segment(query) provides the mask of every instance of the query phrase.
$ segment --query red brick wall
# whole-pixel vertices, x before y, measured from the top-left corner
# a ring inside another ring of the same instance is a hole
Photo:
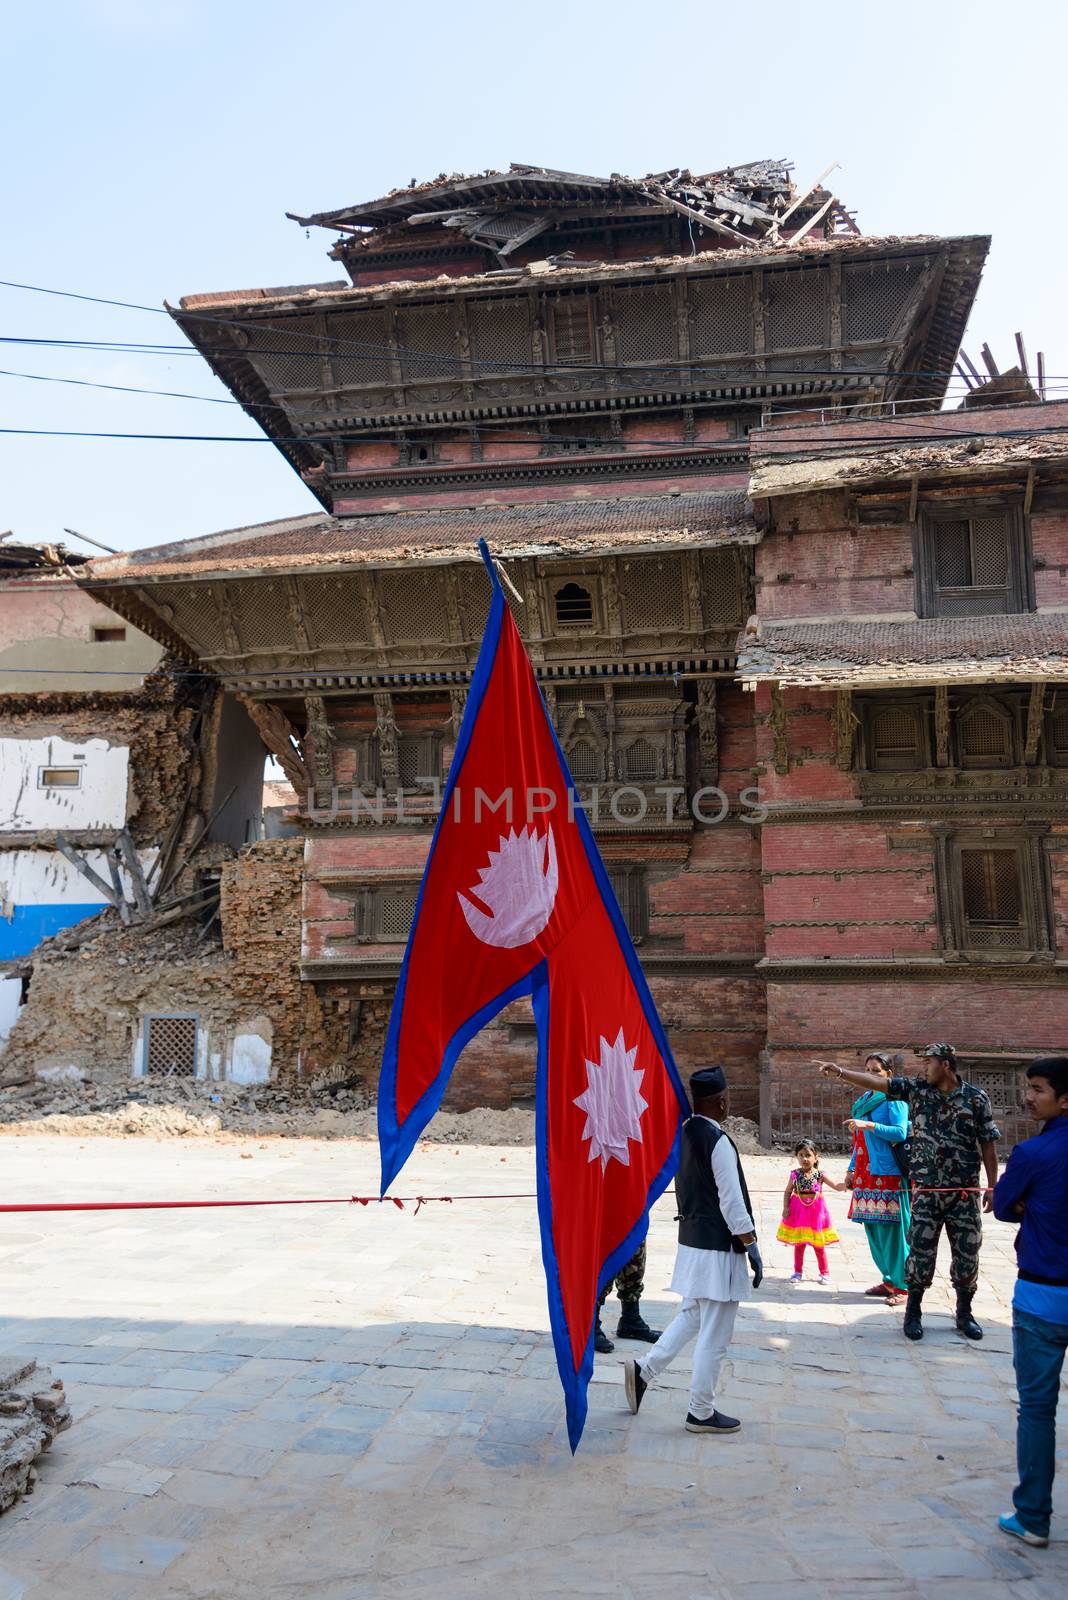
[[[845,495],[836,492],[785,499],[775,502],[775,530],[756,547],[756,602],[758,615],[766,619],[914,613],[915,600],[911,532],[907,524],[856,527],[848,514]]]

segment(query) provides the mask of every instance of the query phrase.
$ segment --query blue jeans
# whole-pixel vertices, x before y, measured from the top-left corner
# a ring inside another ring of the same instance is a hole
[[[1030,1532],[1048,1536],[1052,1511],[1052,1488],[1055,1471],[1056,1416],[1061,1372],[1068,1343],[1068,1324],[1054,1323],[1015,1308],[1013,1312],[1013,1350],[1019,1402],[1017,1437],[1017,1463],[1019,1482],[1012,1496],[1018,1519]]]

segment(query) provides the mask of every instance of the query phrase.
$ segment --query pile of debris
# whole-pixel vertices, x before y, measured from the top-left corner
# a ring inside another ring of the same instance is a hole
[[[26,1495],[32,1493],[38,1475],[35,1463],[42,1453],[49,1448],[56,1436],[71,1425],[72,1419],[61,1379],[53,1379],[48,1369],[39,1367],[32,1358],[0,1354],[0,1514]]]

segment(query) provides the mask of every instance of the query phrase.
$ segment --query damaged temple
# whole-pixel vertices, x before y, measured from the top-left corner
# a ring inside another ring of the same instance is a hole
[[[47,1066],[252,1080],[333,1075],[374,1087],[394,987],[488,609],[480,539],[505,565],[517,622],[580,793],[598,796],[593,828],[681,1071],[721,1061],[734,1084],[734,1110],[760,1120],[763,1136],[840,1135],[841,1097],[810,1072],[809,1059],[953,1040],[969,1078],[988,1089],[1010,1139],[1022,1128],[1021,1067],[1068,1036],[1068,410],[1026,366],[969,383],[963,407],[944,409],[989,244],[985,237],[866,236],[825,181],[803,187],[774,159],[714,173],[599,178],[530,166],[438,179],[296,222],[328,233],[342,279],[308,285],[188,295],[171,312],[181,330],[299,475],[321,508],[310,514],[92,560],[0,562],[0,660],[26,674],[0,700],[5,815],[0,821],[0,991],[9,1007],[0,1078]],[[445,1102],[454,1109],[531,1103],[535,1064],[530,1006],[516,1001],[465,1049]],[[40,626],[13,635],[9,618],[46,603],[84,650],[114,648],[92,631],[121,630],[144,675],[97,688],[39,680]],[[50,873],[78,915],[24,914]],[[265,753],[286,778],[262,804]]]

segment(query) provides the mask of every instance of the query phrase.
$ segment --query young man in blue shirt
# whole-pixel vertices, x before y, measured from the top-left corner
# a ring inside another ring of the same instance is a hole
[[[1068,1343],[1068,1055],[1037,1058],[1027,1070],[1026,1109],[1043,1125],[1039,1134],[1017,1146],[993,1192],[993,1213],[1000,1221],[1021,1223],[1016,1241],[1018,1275],[1013,1304],[1014,1363],[1019,1401],[1017,1440],[1018,1484],[1013,1495],[1015,1512],[999,1517],[1000,1530],[1033,1546],[1048,1545],[1056,1446],[1056,1416],[1061,1372]]]

